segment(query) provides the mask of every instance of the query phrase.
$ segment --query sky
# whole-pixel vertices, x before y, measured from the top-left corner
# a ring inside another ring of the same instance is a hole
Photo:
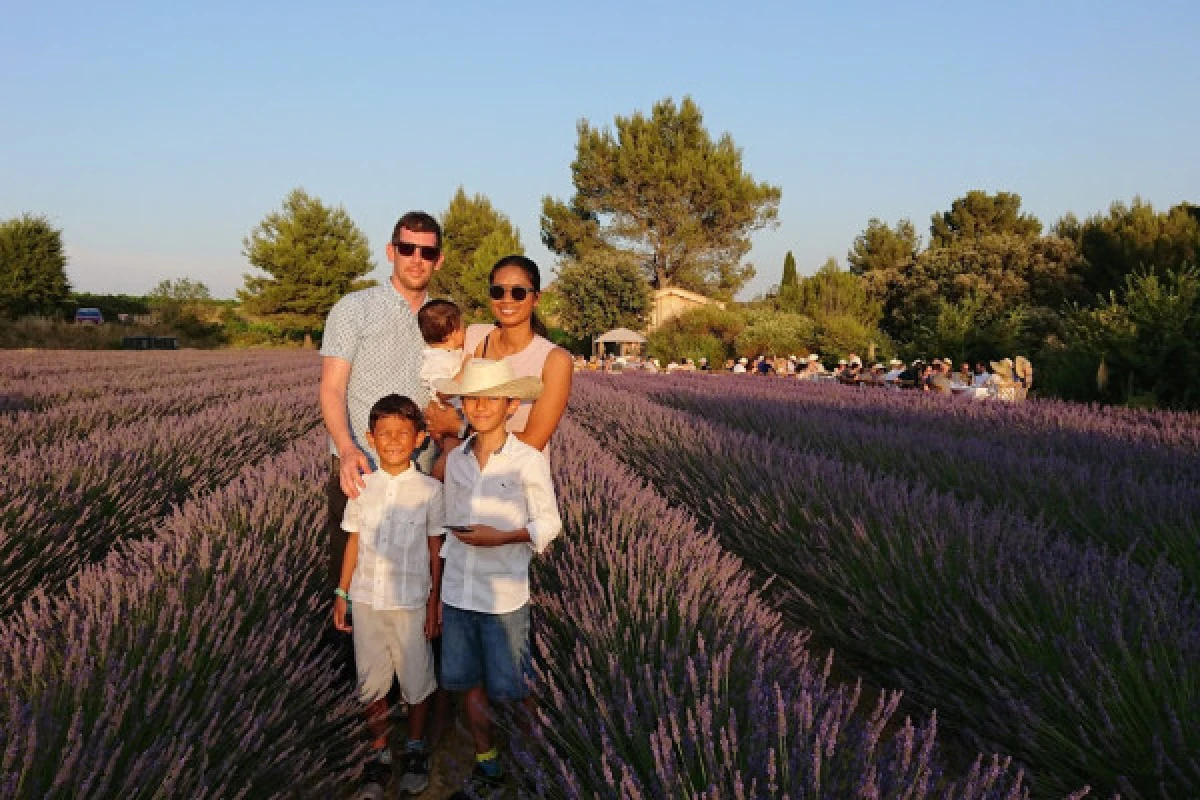
[[[812,273],[830,256],[841,259],[872,216],[891,223],[906,217],[927,232],[930,215],[970,189],[1015,191],[1047,227],[1069,210],[1084,217],[1138,196],[1163,209],[1184,200],[1200,203],[1200,58],[1200,2],[1124,2],[897,3],[721,2],[493,3],[278,2],[98,3],[0,0],[0,220],[26,212],[45,215],[64,232],[71,285],[78,291],[143,294],[165,278],[199,279],[218,297],[233,297],[251,268],[242,254],[242,239],[297,186],[348,212],[371,241],[379,279],[387,274],[383,248],[397,217],[410,208],[442,213],[457,187],[485,195],[519,227],[526,251],[551,273],[556,261],[538,240],[542,196],[569,199],[578,120],[605,127],[666,97],[695,99],[713,136],[731,134],[752,177],[783,188],[778,227],[756,232],[748,259],[758,272],[741,297],[757,295],[779,281],[785,252],[794,251],[801,273]]]

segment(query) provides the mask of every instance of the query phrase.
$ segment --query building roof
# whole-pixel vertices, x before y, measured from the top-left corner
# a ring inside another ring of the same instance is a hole
[[[595,341],[601,343],[643,343],[647,341],[645,337],[640,334],[626,328],[618,328],[609,331],[597,337]]]

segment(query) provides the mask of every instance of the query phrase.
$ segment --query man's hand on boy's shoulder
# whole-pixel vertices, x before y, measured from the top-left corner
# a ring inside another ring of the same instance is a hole
[[[465,544],[482,547],[492,547],[524,541],[529,541],[528,533],[523,529],[519,531],[501,531],[492,526],[483,524],[473,524],[468,531],[451,529],[451,534],[457,537]]]

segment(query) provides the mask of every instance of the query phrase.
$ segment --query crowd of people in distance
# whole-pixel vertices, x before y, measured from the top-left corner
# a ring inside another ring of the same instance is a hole
[[[827,365],[818,353],[803,356],[759,356],[728,359],[720,366],[712,366],[706,358],[687,358],[662,365],[658,359],[636,355],[618,356],[603,354],[591,358],[575,357],[575,371],[618,372],[628,370],[639,370],[652,373],[699,372],[780,376],[809,381],[832,382],[848,385],[911,389],[948,394],[966,394],[973,397],[995,396],[1004,391],[1016,391],[1022,398],[1032,383],[1032,366],[1022,357],[975,363],[961,362],[956,369],[951,358],[916,359],[908,363],[896,358],[866,366],[861,358],[853,353]]]

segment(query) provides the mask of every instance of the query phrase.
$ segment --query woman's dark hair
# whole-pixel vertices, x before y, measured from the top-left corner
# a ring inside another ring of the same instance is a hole
[[[415,402],[408,397],[396,394],[390,394],[378,400],[370,409],[368,422],[369,430],[373,432],[378,421],[386,417],[400,417],[411,421],[418,432],[424,431],[426,427],[422,412]]]
[[[522,270],[526,275],[534,292],[540,293],[541,289],[540,269],[532,259],[522,255],[508,255],[498,260],[489,273],[489,285],[494,282],[496,273],[500,270],[507,267],[516,267]],[[549,331],[535,311],[531,318],[531,326],[534,333],[545,338],[549,338]]]

